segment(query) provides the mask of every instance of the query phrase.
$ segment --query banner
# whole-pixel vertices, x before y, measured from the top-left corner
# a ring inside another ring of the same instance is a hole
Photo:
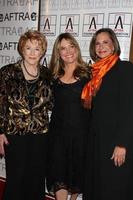
[[[20,35],[29,29],[38,29],[38,25],[39,7],[39,0],[0,0],[0,67],[1,67],[7,64],[16,62],[19,57],[17,50],[18,38],[19,40]],[[0,160],[0,177],[1,177],[5,178],[6,174],[5,173],[5,165],[4,158]]]
[[[29,29],[38,29],[38,22],[39,4],[39,0],[0,0],[0,67],[7,64],[16,62],[19,57],[17,50],[18,38],[19,40],[20,35]]]
[[[53,45],[55,39],[60,33],[65,32],[70,32],[74,36],[75,36],[79,43],[83,57],[86,62],[90,62],[89,49],[89,45],[92,35],[99,29],[104,27],[108,27],[114,30],[117,36],[120,43],[122,53],[120,57],[124,60],[129,60],[130,48],[132,29],[132,21],[133,5],[133,1],[127,0],[41,0],[41,7],[40,30],[46,35],[48,39],[48,43],[47,62],[49,62],[50,57]]]

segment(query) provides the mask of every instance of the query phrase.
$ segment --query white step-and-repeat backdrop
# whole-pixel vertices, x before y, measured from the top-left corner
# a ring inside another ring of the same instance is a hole
[[[17,48],[18,40],[21,34],[25,32],[26,30],[31,29],[37,29],[38,27],[38,22],[39,4],[39,0],[0,0],[0,67],[9,63],[12,63],[19,59],[19,56],[17,52]]]
[[[130,49],[131,41],[132,27],[133,7],[133,0],[39,0],[0,0],[0,67],[9,63],[16,62],[19,57],[17,51],[17,47],[18,39],[22,33],[29,29],[39,29],[47,36],[48,44],[48,49],[46,57],[46,62],[48,63],[50,59],[52,49],[55,39],[60,33],[65,32],[69,32],[75,36],[79,43],[84,60],[88,62],[90,61],[89,50],[89,44],[92,36],[97,29],[104,27],[108,27],[112,28],[115,32],[119,40],[122,52],[121,55],[121,59],[125,60],[129,60]],[[5,166],[4,159],[0,159],[0,177],[6,177],[5,170]]]
[[[41,12],[40,23],[40,30],[47,36],[48,40],[48,46],[47,59],[49,61],[54,41],[58,34],[65,32],[69,32],[75,36],[79,43],[81,48],[82,54],[85,60],[85,61],[89,62],[90,59],[89,54],[89,46],[90,40],[94,32],[100,28],[105,27],[112,28],[115,32],[118,38],[122,50],[121,57],[122,59],[127,60],[129,59],[130,44],[132,31],[132,24],[133,4],[133,0],[41,0],[41,7],[40,14]]]

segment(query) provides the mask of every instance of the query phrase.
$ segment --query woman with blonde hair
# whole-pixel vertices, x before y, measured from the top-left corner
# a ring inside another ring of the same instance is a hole
[[[74,37],[69,33],[61,33],[57,38],[54,44],[53,50],[50,63],[50,69],[53,75],[54,81],[53,89],[54,97],[54,107],[52,113],[49,132],[50,149],[49,150],[49,164],[47,184],[49,192],[54,192],[57,200],[66,200],[69,193],[71,196],[70,200],[74,200],[77,198],[78,194],[83,192],[84,163],[85,159],[85,150],[86,138],[88,134],[89,124],[88,125],[89,117],[89,112],[83,106],[81,102],[80,97],[82,89],[86,83],[90,78],[89,68],[88,68],[87,64],[83,61],[78,43]]]

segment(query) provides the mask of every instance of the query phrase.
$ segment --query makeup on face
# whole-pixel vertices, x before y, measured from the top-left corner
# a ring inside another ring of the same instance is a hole
[[[108,33],[102,32],[103,33],[99,33],[96,38],[95,47],[96,55],[100,58],[104,58],[109,55],[113,53],[114,51],[114,46],[112,41],[111,38],[110,38]]]

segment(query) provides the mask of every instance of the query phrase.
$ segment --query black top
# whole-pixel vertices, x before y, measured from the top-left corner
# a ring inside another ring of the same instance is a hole
[[[86,191],[84,196],[84,200],[90,200],[88,199],[99,200],[126,200],[133,199],[132,181],[133,179],[133,64],[129,62],[125,61],[118,60],[115,65],[111,68],[103,78],[102,83],[99,90],[93,100],[91,131],[93,142],[92,155],[87,157],[88,159],[88,166],[92,167],[92,171],[89,171],[89,167],[87,167],[86,174]],[[114,149],[117,146],[125,147],[127,151],[125,163],[119,167],[114,166],[114,160],[111,159]],[[89,197],[91,194],[90,190],[92,186],[92,197]],[[92,181],[89,186],[89,180],[91,180],[92,175]],[[90,152],[90,149],[87,151]]]
[[[128,149],[132,146],[131,142],[133,139],[133,125],[132,127],[133,119],[133,93],[132,89],[133,85],[133,66],[130,62],[118,60],[114,67],[103,77],[102,83],[100,88],[93,100],[92,121],[93,125],[92,125],[95,130],[96,134],[99,139],[99,142],[101,142],[100,148],[101,156],[103,157],[105,156],[110,157],[115,146],[123,146]],[[128,151],[129,154],[133,153]]]
[[[85,155],[85,150],[86,142],[89,132],[89,111],[84,108],[81,101],[81,95],[82,89],[88,80],[87,78],[82,78],[71,84],[62,83],[59,79],[55,80],[54,85],[54,97],[55,99],[54,106],[51,118],[49,133],[50,142],[49,149],[49,156],[48,173],[47,186],[49,191],[56,191],[63,188],[68,190],[72,192],[82,192],[83,188],[84,167]]]
[[[65,132],[67,131],[67,135],[68,134],[72,135],[73,134],[77,134],[77,130],[78,132],[78,134],[83,134],[83,129],[85,129],[88,125],[88,118],[89,112],[85,109],[83,107],[81,100],[81,92],[83,87],[88,80],[87,78],[82,78],[82,80],[77,80],[76,82],[68,84],[66,83],[64,83],[59,80],[55,80],[54,87],[54,95],[55,101],[54,103],[55,105],[53,109],[51,120],[50,127],[55,130],[55,128],[61,130],[57,133],[58,135],[60,131],[62,136],[62,134],[66,134]],[[62,130],[63,128],[63,132]]]

